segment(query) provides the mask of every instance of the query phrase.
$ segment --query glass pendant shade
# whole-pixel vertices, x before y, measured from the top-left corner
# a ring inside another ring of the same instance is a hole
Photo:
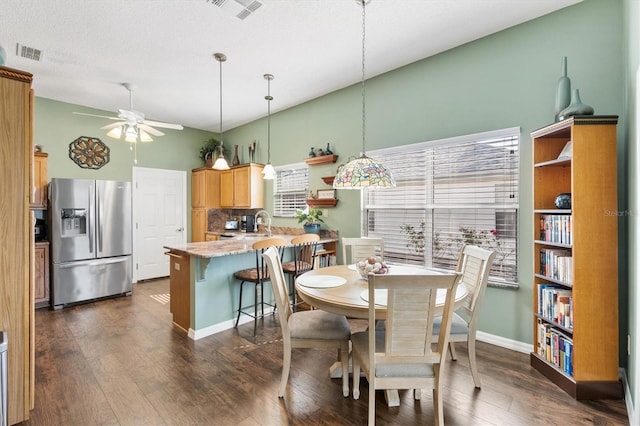
[[[363,154],[361,157],[351,161],[344,166],[340,168],[334,179],[333,184],[333,189],[360,189],[364,187],[395,187],[396,183],[394,178],[390,171],[381,163]]]
[[[120,139],[122,135],[122,126],[118,126],[110,130],[107,134],[107,136],[117,139]]]
[[[333,189],[355,189],[370,188],[395,187],[396,183],[391,171],[381,163],[367,156],[365,151],[366,139],[366,113],[365,90],[365,7],[371,0],[356,0],[356,2],[362,6],[362,73],[361,77],[362,117],[362,152],[360,157],[349,162],[338,170],[333,182]]]
[[[143,130],[140,129],[139,134],[140,138],[140,142],[152,142],[153,140],[153,139],[148,133]]]
[[[218,170],[227,170],[230,168],[224,156],[223,143],[223,138],[222,117],[223,119],[222,110],[223,106],[222,97],[222,63],[226,61],[227,57],[221,53],[216,53],[212,56],[214,56],[215,60],[219,62],[219,89],[220,95],[219,100],[220,104],[219,108],[220,114],[220,152],[218,157],[212,167],[213,169]]]
[[[276,172],[273,166],[269,163],[264,167],[264,168],[262,172],[263,176],[263,179],[268,180],[272,180],[276,177]]]
[[[230,168],[223,154],[222,147],[221,145],[220,149],[220,153],[218,157],[212,167],[213,169],[220,170],[227,170]]]

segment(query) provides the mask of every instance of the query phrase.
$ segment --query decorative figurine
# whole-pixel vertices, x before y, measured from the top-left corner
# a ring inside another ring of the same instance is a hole
[[[316,156],[324,156],[325,154],[325,153],[320,147],[316,152]]]
[[[332,155],[333,153],[333,152],[330,148],[330,143],[327,143],[327,146],[324,152],[325,155]]]
[[[313,147],[311,147],[311,148],[308,155],[310,157],[316,157],[316,154]]]

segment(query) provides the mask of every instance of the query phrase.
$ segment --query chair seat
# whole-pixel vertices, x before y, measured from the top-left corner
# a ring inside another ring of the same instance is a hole
[[[310,311],[302,311],[291,314],[288,321],[290,333],[292,339],[329,340],[349,340],[351,333],[349,324],[345,316],[332,314],[328,312],[320,310],[314,310]]]
[[[234,272],[234,277],[239,280],[244,281],[249,281],[256,282],[261,279],[266,281],[269,280],[269,276],[268,272],[262,272],[255,268],[250,268],[252,269],[247,269]]]
[[[450,335],[456,335],[467,336],[469,333],[469,328],[467,322],[461,317],[457,313],[453,313],[452,322],[451,328]],[[433,335],[439,334],[442,317],[438,317],[434,318],[434,322]]]
[[[312,265],[307,262],[301,261],[293,262],[295,261],[290,261],[282,264],[283,271],[286,273],[297,273],[297,271],[306,271],[312,269]]]
[[[430,378],[434,377],[434,371],[432,364],[420,363],[394,363],[390,364],[380,364],[376,366],[375,377],[402,377],[415,378],[417,377]],[[358,347],[360,353],[363,354],[361,360],[366,369],[369,370],[368,331],[354,333],[351,336],[352,345]],[[384,352],[385,334],[385,330],[376,330],[376,352]],[[409,388],[412,385],[408,384]]]

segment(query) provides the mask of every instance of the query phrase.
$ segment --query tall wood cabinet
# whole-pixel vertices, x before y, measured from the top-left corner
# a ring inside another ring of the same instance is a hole
[[[618,379],[618,231],[616,134],[617,116],[576,116],[535,131],[531,134],[533,150],[533,189],[534,253],[533,298],[534,350],[530,357],[531,365],[576,399],[602,399],[622,397],[622,386]],[[556,197],[560,194],[570,194],[570,205],[566,204],[567,195],[556,203]],[[567,142],[571,142],[571,155],[567,156]]]
[[[202,167],[197,169],[192,170],[192,210],[191,214],[192,232],[191,242],[196,242],[205,241],[205,237],[207,230],[207,221],[208,219],[207,210],[211,208],[220,208],[220,172],[209,167]]]
[[[220,206],[224,208],[264,208],[264,193],[262,172],[264,165],[255,163],[251,163],[233,167],[220,172]]]
[[[30,180],[32,164],[32,104],[33,98],[31,88],[32,74],[0,66],[0,121],[2,129],[0,133],[0,178],[3,188],[0,192],[0,206],[2,213],[0,224],[0,251],[2,255],[0,266],[0,329],[7,331],[8,343],[8,424],[15,424],[29,419],[29,411],[32,406],[34,349],[33,344],[33,281],[32,260],[34,243],[29,208],[31,192]]]

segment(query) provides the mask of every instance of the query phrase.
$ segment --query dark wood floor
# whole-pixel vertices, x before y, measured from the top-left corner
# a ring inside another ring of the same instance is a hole
[[[362,379],[360,401],[342,397],[340,380],[328,378],[328,370],[337,355],[332,351],[294,349],[291,375],[286,397],[279,400],[277,392],[281,371],[282,348],[277,318],[267,317],[254,340],[252,323],[195,341],[173,330],[168,305],[155,297],[170,292],[167,279],[136,284],[133,296],[106,300],[53,311],[39,310],[36,314],[36,369],[35,408],[25,425],[359,425],[366,424],[368,394],[366,380]],[[628,425],[625,401],[576,402],[529,366],[527,355],[479,342],[478,359],[483,388],[476,391],[470,374],[464,345],[460,345],[458,361],[447,364],[444,399],[444,421],[451,425],[571,425],[579,424]],[[401,407],[387,408],[382,391],[377,394],[377,424],[433,425],[431,392],[423,392],[422,401],[414,401],[409,391],[400,391]],[[353,329],[363,329],[363,321],[353,321]]]

